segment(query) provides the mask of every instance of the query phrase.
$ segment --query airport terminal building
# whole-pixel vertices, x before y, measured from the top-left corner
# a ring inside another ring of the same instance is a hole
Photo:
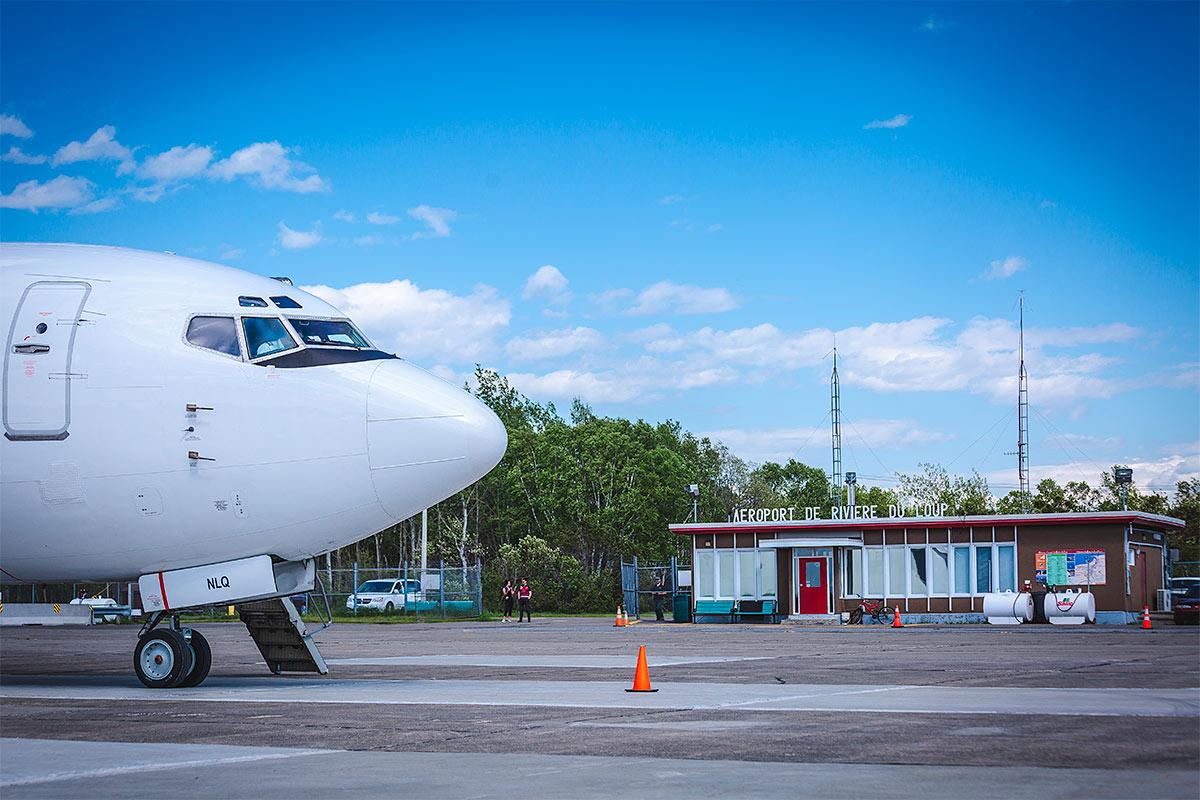
[[[1127,623],[1145,608],[1160,609],[1159,590],[1165,586],[1166,533],[1184,527],[1183,520],[1138,512],[1113,512],[945,517],[929,506],[922,516],[877,517],[874,506],[834,509],[841,519],[814,519],[813,509],[744,509],[729,523],[688,523],[669,526],[674,534],[691,537],[693,573],[692,609],[697,622],[728,622],[730,617],[702,613],[709,601],[774,601],[779,619],[843,622],[863,598],[879,599],[900,609],[907,622],[982,622],[982,597],[989,592],[1020,591],[1026,581],[1094,593],[1098,623]]]

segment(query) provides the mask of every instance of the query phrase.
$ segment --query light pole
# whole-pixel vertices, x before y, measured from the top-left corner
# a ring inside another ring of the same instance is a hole
[[[1117,484],[1121,497],[1123,510],[1127,511],[1127,487],[1132,483],[1133,469],[1126,467],[1114,467],[1113,471],[1115,483]]]
[[[694,523],[698,523],[698,506],[699,488],[697,484],[690,484],[687,488],[687,492],[692,498],[692,520]]]
[[[845,482],[847,486],[848,494],[848,504],[850,511],[851,519],[854,515],[856,483],[856,472],[845,472]]]

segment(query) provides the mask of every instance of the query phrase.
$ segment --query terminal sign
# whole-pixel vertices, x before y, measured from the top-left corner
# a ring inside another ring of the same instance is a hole
[[[913,516],[936,517],[945,516],[949,506],[945,503],[892,505],[885,506],[871,505],[835,506],[831,508],[829,517],[820,516],[824,510],[822,506],[762,508],[736,508],[733,515],[733,522],[770,522],[834,520],[873,519],[901,518]],[[886,513],[879,513],[885,508]]]

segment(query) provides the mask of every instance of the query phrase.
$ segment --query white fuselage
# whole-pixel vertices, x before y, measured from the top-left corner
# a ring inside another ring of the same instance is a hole
[[[0,441],[0,581],[38,582],[111,580],[265,554],[284,560],[303,560],[377,532],[470,485],[497,464],[507,444],[503,427],[491,410],[463,391],[400,359],[362,348],[302,344],[299,319],[346,320],[321,299],[276,280],[221,266],[168,255],[89,245],[0,245],[0,332],[5,338],[3,397],[4,436]],[[295,346],[272,358],[255,358],[245,318],[280,319]],[[199,346],[188,340],[194,317],[235,321],[237,356]],[[267,307],[242,306],[239,297],[263,298]],[[302,308],[280,308],[271,297],[288,297]]]

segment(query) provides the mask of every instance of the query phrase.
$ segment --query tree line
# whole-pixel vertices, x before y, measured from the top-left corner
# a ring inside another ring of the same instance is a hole
[[[846,504],[831,497],[829,477],[823,469],[798,462],[749,464],[720,443],[691,434],[674,421],[653,423],[599,416],[577,399],[564,417],[552,403],[538,403],[524,396],[495,371],[477,367],[475,394],[492,408],[507,428],[509,447],[499,465],[483,479],[428,510],[429,558],[452,565],[484,564],[486,603],[494,604],[502,579],[528,577],[537,588],[540,608],[573,611],[607,610],[618,599],[620,562],[636,555],[643,564],[690,554],[689,540],[670,534],[667,525],[689,519],[694,509],[686,487],[697,484],[696,512],[700,521],[728,521],[738,508],[817,506],[827,518],[833,505]],[[858,485],[856,505],[945,504],[949,515],[1023,512],[1026,499],[1016,490],[996,498],[982,474],[954,475],[937,464],[921,464],[915,473],[897,475],[894,488]],[[1188,524],[1170,543],[1185,561],[1200,561],[1200,480],[1180,482],[1173,496],[1126,487],[1128,508],[1179,517]],[[1104,473],[1095,486],[1079,480],[1061,484],[1049,478],[1040,481],[1027,501],[1034,513],[1120,510],[1123,502],[1111,473]],[[358,544],[332,554],[334,565],[391,567],[419,561],[419,515]]]

